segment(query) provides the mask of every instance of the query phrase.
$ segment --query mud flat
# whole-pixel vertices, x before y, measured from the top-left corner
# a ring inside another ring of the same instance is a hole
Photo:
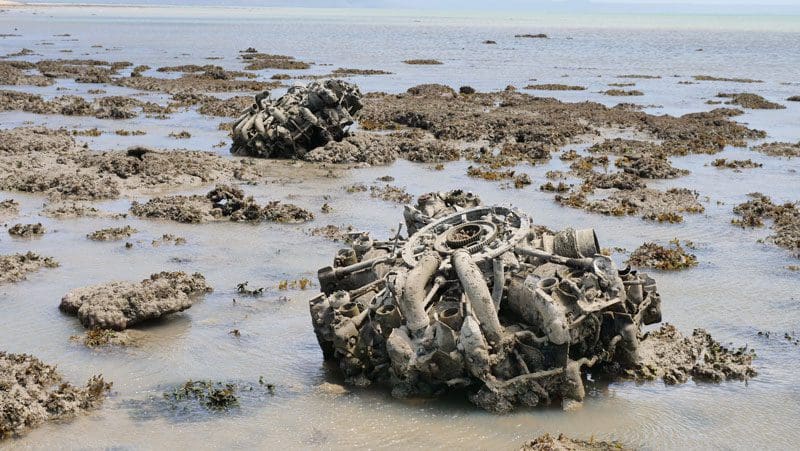
[[[3,413],[0,417],[0,440],[6,439],[24,434],[29,429],[34,428],[45,422],[67,420],[101,405],[111,387],[111,383],[105,382],[102,376],[93,376],[84,387],[77,387],[66,381],[55,367],[44,363],[32,356],[24,354],[10,354],[0,350],[0,403]]]

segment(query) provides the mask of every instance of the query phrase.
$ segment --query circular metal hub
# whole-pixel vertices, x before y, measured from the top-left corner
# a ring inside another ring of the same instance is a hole
[[[513,208],[498,206],[484,206],[457,212],[427,225],[412,235],[402,249],[402,257],[406,264],[412,267],[416,266],[418,259],[425,251],[435,250],[445,258],[460,248],[466,250],[473,256],[473,260],[480,261],[493,258],[509,250],[524,238],[530,229],[530,217]]]

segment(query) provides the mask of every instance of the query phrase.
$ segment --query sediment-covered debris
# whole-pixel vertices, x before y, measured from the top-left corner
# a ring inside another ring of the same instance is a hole
[[[622,451],[631,450],[620,443],[615,441],[611,442],[595,440],[594,439],[587,441],[568,438],[563,434],[559,434],[557,438],[546,433],[524,444],[519,451]]]
[[[705,75],[695,75],[692,79],[699,81],[719,81],[741,83],[762,83],[762,80],[744,78],[728,77],[724,77]]]
[[[770,156],[787,157],[796,157],[800,156],[800,142],[796,143],[778,142],[773,142],[771,143],[766,143],[758,145],[752,148],[752,150],[763,153]]]
[[[658,116],[625,108],[609,107],[593,102],[569,103],[550,98],[537,97],[516,91],[508,91],[460,95],[451,88],[443,85],[424,85],[410,88],[405,94],[370,93],[364,97],[364,109],[358,115],[359,123],[370,130],[391,130],[403,127],[423,130],[439,140],[447,140],[488,143],[502,148],[508,144],[515,150],[514,157],[519,162],[539,159],[567,144],[580,141],[583,136],[598,134],[609,127],[619,127],[641,132],[653,141],[660,140],[659,147],[675,155],[694,153],[713,153],[721,151],[726,145],[743,146],[747,139],[765,137],[765,132],[750,129],[729,119],[732,115],[741,114],[741,110],[720,108],[706,112],[688,114],[678,117],[663,115]]]
[[[59,266],[58,262],[52,258],[48,257],[43,257],[32,252],[28,252],[24,254],[0,255],[0,285],[4,284],[17,282],[26,279],[28,274],[36,271],[43,267],[48,268],[54,268]]]
[[[461,150],[453,143],[436,139],[420,130],[407,130],[393,133],[383,134],[355,132],[347,136],[342,141],[332,141],[305,154],[304,159],[308,161],[328,163],[366,163],[370,165],[382,165],[389,164],[400,158],[416,162],[435,163],[458,160],[461,156]]]
[[[657,358],[644,359],[639,352],[646,339],[640,327],[661,322],[660,299],[653,279],[630,269],[618,270],[611,258],[602,255],[594,231],[568,229],[552,234],[545,228],[533,226],[529,216],[516,209],[498,206],[465,208],[447,207],[442,194],[432,194],[422,207],[435,204],[440,212],[452,208],[456,212],[436,219],[416,208],[409,207],[406,216],[410,236],[377,241],[363,233],[349,247],[338,251],[332,266],[319,269],[318,276],[322,293],[310,301],[312,323],[325,359],[336,362],[350,385],[389,384],[395,397],[435,395],[457,389],[466,389],[472,402],[493,412],[507,412],[520,405],[535,406],[559,402],[570,408],[585,398],[583,378],[588,371],[610,374],[636,370],[644,364],[659,366]],[[754,374],[749,363],[708,342],[706,348],[716,351],[725,379],[745,378]],[[661,345],[648,344],[647,350]]]
[[[0,351],[0,415],[0,440],[21,435],[29,429],[34,428],[48,421],[63,421],[100,406],[112,384],[105,382],[102,376],[93,376],[84,387],[77,387],[64,380],[63,376],[57,371],[55,366],[48,365],[33,356],[25,354],[13,354]]]
[[[524,89],[536,90],[557,91],[581,91],[586,90],[586,87],[582,86],[573,85],[557,84],[532,84],[524,87]]]
[[[669,247],[665,247],[652,242],[645,243],[633,251],[627,262],[630,265],[637,268],[649,268],[665,270],[675,270],[688,268],[697,266],[698,262],[696,256],[687,252],[677,239],[671,241]]]
[[[227,185],[218,185],[204,196],[198,195],[186,196],[182,195],[151,198],[145,203],[133,202],[130,211],[137,216],[155,219],[167,219],[178,222],[187,223],[200,223],[219,220],[242,221],[268,221],[286,223],[300,223],[312,220],[315,216],[311,212],[293,204],[276,201],[271,201],[262,206],[257,203],[252,196],[245,196],[244,192],[239,188]]]
[[[633,90],[613,89],[609,89],[601,93],[609,96],[642,96],[645,94],[639,90]]]
[[[8,219],[17,216],[19,213],[19,203],[13,199],[5,199],[0,202],[0,220],[4,219]]]
[[[728,98],[732,99],[724,103],[738,105],[750,109],[785,109],[785,106],[768,100],[761,96],[753,93],[719,93],[717,97]]]
[[[119,331],[141,322],[188,309],[203,295],[212,290],[200,273],[190,275],[183,272],[161,272],[139,282],[117,281],[75,289],[66,294],[62,299],[59,307],[63,312],[76,315],[84,327],[91,329],[111,329]]]
[[[291,87],[286,94],[275,100],[270,99],[268,90],[255,96],[255,102],[233,125],[233,142],[231,154],[267,158],[301,158],[310,150],[322,146],[331,141],[341,141],[347,134],[347,127],[354,123],[353,115],[362,108],[360,92],[356,86],[341,80],[333,79],[322,81],[315,81],[305,86],[299,85]]]
[[[719,168],[724,168],[738,170],[745,168],[759,168],[763,166],[763,164],[755,162],[750,159],[744,160],[728,160],[723,158],[713,160],[710,165]]]
[[[636,177],[648,179],[668,179],[680,177],[689,174],[689,170],[675,168],[665,156],[657,154],[628,154],[616,160],[615,165],[627,173],[635,175]]]
[[[7,85],[27,85],[43,87],[52,85],[55,81],[51,78],[36,74],[31,74],[28,72],[36,66],[34,64],[26,61],[0,61],[0,84]]]
[[[800,257],[800,209],[797,202],[787,202],[780,205],[773,202],[771,198],[761,193],[749,193],[750,200],[735,206],[733,210],[742,219],[734,219],[731,223],[745,227],[761,227],[767,219],[773,221],[771,228],[774,233],[766,239],[777,245],[789,250],[795,255]]]
[[[127,238],[138,232],[136,229],[127,225],[123,227],[116,227],[101,229],[93,232],[87,235],[87,238],[94,241],[115,241]]]
[[[22,238],[30,238],[43,235],[46,231],[44,227],[41,223],[29,224],[24,224],[18,223],[7,230],[10,235]]]
[[[593,191],[590,186],[588,191],[581,188],[573,189],[564,194],[557,194],[555,200],[563,205],[611,216],[639,215],[644,219],[675,223],[684,221],[681,213],[702,213],[705,209],[698,199],[698,193],[685,188],[672,188],[666,191],[662,191],[650,188],[639,188],[628,190],[617,190],[604,198],[596,199],[588,197]]]
[[[138,116],[140,111],[147,114],[163,116],[172,112],[171,108],[161,106],[152,102],[145,102],[129,97],[117,96],[97,98],[87,100],[82,97],[71,95],[58,96],[48,101],[38,95],[15,91],[0,90],[0,109],[5,111],[16,110],[39,114],[57,114],[71,116],[91,116],[101,119],[129,119]]]
[[[684,383],[691,378],[697,381],[718,382],[729,380],[747,380],[758,374],[751,364],[756,354],[745,346],[737,349],[728,349],[716,341],[703,329],[695,329],[690,337],[686,337],[672,325],[664,324],[659,329],[646,333],[640,344],[639,351],[640,360],[633,370],[629,370],[628,375],[639,380],[650,380],[661,379],[667,384]]]
[[[433,221],[450,215],[457,212],[480,206],[482,202],[480,198],[471,192],[458,189],[444,192],[435,192],[423,194],[418,197],[415,205],[406,205],[403,213],[408,232],[412,234]]]
[[[180,150],[166,151],[140,146],[134,146],[125,151],[96,152],[77,144],[69,132],[38,127],[21,127],[8,130],[0,130],[0,190],[8,190],[47,194],[52,200],[93,200],[117,198],[124,193],[136,192],[158,188],[205,185],[216,181],[257,180],[265,166],[251,160],[232,160],[211,152],[184,151]],[[69,205],[61,204],[67,210]]]

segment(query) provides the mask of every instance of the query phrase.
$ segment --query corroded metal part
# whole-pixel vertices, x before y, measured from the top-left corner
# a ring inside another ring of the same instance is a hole
[[[332,140],[339,141],[347,135],[347,128],[354,123],[353,115],[362,108],[360,91],[357,86],[341,80],[333,79],[292,86],[281,98],[272,101],[268,91],[257,94],[255,103],[245,111],[234,124],[232,135],[234,141],[230,152],[236,155],[266,158],[302,158],[308,151],[324,145]]]
[[[353,246],[353,251],[339,253],[340,265],[321,269],[319,275],[323,294],[311,301],[310,309],[315,330],[326,359],[336,362],[349,382],[362,385],[373,381],[390,385],[395,396],[433,395],[457,388],[468,389],[471,401],[488,410],[503,412],[520,405],[534,406],[559,401],[571,406],[585,397],[583,378],[589,368],[631,368],[637,364],[641,325],[660,321],[660,301],[653,279],[628,269],[619,272],[611,259],[599,254],[599,243],[593,230],[567,229],[556,234],[538,234],[529,216],[517,209],[503,206],[453,207],[443,201],[450,193],[431,193],[416,207],[407,206],[404,214],[411,236],[379,243],[364,235]],[[477,199],[470,195],[467,204]]]

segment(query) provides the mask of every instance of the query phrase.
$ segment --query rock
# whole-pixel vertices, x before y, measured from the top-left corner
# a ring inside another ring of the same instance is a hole
[[[112,384],[105,382],[101,376],[93,376],[83,388],[74,386],[65,380],[55,367],[44,363],[32,356],[24,354],[12,354],[0,351],[0,404],[2,411],[0,418],[0,440],[21,435],[29,429],[34,428],[48,421],[63,421],[100,406]]]
[[[111,329],[120,331],[143,321],[159,318],[165,315],[189,309],[197,299],[212,289],[206,282],[204,277],[198,273],[191,275],[181,272],[161,272],[139,282],[117,281],[75,289],[66,294],[62,299],[59,307],[63,312],[76,315],[84,327],[91,329],[98,328]]]

